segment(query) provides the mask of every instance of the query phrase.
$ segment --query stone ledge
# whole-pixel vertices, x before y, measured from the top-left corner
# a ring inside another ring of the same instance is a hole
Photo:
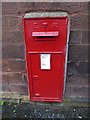
[[[0,95],[0,101],[3,102],[1,101],[5,102],[9,103],[7,102],[14,103],[24,103],[22,102],[27,103],[38,105],[45,105],[60,106],[69,106],[74,107],[72,106],[81,107],[89,107],[90,105],[90,103],[86,102],[84,102],[72,101],[71,98],[65,97],[63,97],[63,100],[65,100],[61,103],[57,103],[43,102],[31,102],[29,98],[29,96],[21,95],[17,94],[19,93],[13,92],[14,93],[10,92],[1,92]]]

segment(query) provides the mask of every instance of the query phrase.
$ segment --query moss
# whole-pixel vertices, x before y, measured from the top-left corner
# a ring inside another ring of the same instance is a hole
[[[4,105],[5,102],[1,100],[0,103],[0,105]]]
[[[90,103],[85,102],[87,103],[83,102],[75,102],[71,100],[71,99],[67,97],[63,97],[63,102],[62,103],[58,103],[54,102],[55,103],[51,102],[53,103],[49,102],[31,102],[29,98],[29,96],[21,95],[16,95],[16,93],[14,94],[10,93],[10,97],[8,93],[4,93],[6,94],[2,95],[3,97],[0,102],[0,105],[7,104],[16,104],[20,103],[18,104],[24,103],[28,104],[43,105],[58,106],[69,106],[84,107],[89,107],[90,105]]]

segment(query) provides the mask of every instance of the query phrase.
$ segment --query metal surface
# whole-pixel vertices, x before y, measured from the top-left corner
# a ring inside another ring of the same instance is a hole
[[[29,89],[30,97],[31,101],[39,101],[58,102],[62,102],[63,98],[63,94],[65,81],[66,64],[65,66],[67,59],[67,48],[68,40],[67,42],[68,28],[68,16],[65,16],[68,14],[64,14],[66,15],[50,17],[42,18],[44,17],[38,18],[39,17],[35,18],[24,17],[24,31],[25,35],[26,51],[26,56],[28,73],[29,83]]]

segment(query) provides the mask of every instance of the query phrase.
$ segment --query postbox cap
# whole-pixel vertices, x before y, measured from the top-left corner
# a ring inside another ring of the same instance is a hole
[[[29,12],[31,13],[26,13],[24,17],[25,18],[36,18],[49,17],[64,17],[68,16],[67,12]]]

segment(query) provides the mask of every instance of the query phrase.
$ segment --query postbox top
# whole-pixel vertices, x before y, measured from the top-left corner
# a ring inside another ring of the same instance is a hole
[[[31,18],[39,18],[52,17],[68,17],[68,16],[67,12],[29,12],[31,13],[26,13],[24,17],[24,18],[28,18],[26,19]]]

